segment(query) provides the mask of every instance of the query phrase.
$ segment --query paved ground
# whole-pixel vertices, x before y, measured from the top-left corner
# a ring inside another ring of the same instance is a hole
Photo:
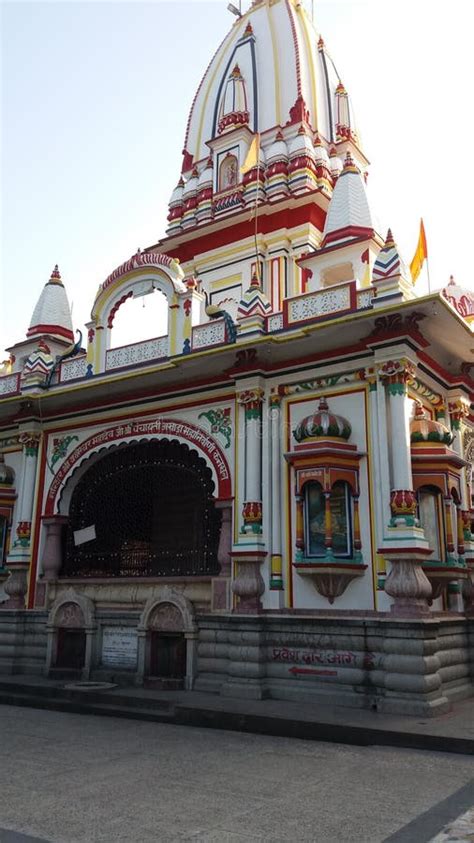
[[[467,756],[382,748],[363,748],[229,732],[2,706],[0,712],[0,843],[32,843],[39,840],[51,843],[147,843],[151,841],[196,841],[200,843],[245,843],[249,841],[340,843],[422,843],[433,839],[442,829],[474,804],[473,759]],[[474,835],[474,826],[465,820],[463,834]]]

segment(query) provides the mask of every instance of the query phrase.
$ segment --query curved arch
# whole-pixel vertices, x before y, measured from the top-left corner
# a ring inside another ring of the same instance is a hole
[[[173,439],[193,447],[206,461],[212,472],[218,499],[229,499],[231,495],[231,475],[227,460],[220,446],[201,428],[191,423],[168,418],[161,418],[150,421],[141,421],[118,425],[104,430],[91,436],[74,449],[58,470],[47,492],[44,515],[56,515],[60,489],[75,470],[79,468],[84,461],[105,448],[109,449],[113,443],[121,442],[129,444],[156,439]]]
[[[150,627],[150,622],[155,611],[161,606],[171,605],[178,610],[182,619],[182,631],[187,632],[195,632],[197,629],[195,621],[194,610],[191,602],[180,592],[166,585],[162,590],[160,595],[148,599],[142,612],[138,626],[138,631],[147,631]]]
[[[94,302],[91,315],[93,320],[100,321],[103,325],[107,320],[109,311],[120,297],[130,290],[135,295],[143,295],[146,290],[147,285],[161,289],[168,299],[173,297],[177,294],[186,292],[186,287],[183,282],[184,274],[178,262],[166,255],[156,252],[142,253],[138,252],[128,260],[114,270],[100,286]]]
[[[73,588],[69,588],[58,597],[53,604],[49,613],[48,620],[48,627],[56,627],[60,626],[61,612],[71,606],[77,607],[83,618],[83,625],[78,624],[79,616],[78,614],[75,619],[71,613],[71,626],[77,628],[94,628],[95,624],[95,606],[92,600],[84,595],[77,593]]]

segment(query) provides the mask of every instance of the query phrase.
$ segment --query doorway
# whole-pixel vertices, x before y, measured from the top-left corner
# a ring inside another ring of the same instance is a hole
[[[169,688],[183,688],[186,671],[186,641],[184,633],[156,631],[151,631],[150,636],[150,678],[161,680],[161,686]]]
[[[86,634],[84,630],[59,627],[57,633],[57,648],[56,667],[74,670],[82,670],[85,664],[86,642]]]

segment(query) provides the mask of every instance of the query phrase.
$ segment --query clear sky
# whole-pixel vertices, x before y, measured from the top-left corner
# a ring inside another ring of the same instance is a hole
[[[179,177],[184,132],[191,101],[209,59],[233,21],[225,0],[182,2],[2,2],[2,170],[1,191],[2,233],[0,350],[24,337],[34,305],[56,261],[72,302],[74,327],[82,327],[89,317],[97,287],[117,265],[164,234],[169,196]],[[372,203],[384,225],[390,225],[407,262],[416,247],[420,215],[424,217],[428,240],[432,289],[443,286],[452,272],[463,285],[474,289],[471,252],[474,175],[472,160],[472,41],[468,0],[314,0],[314,17],[352,99],[365,151],[371,160],[369,183]],[[427,290],[425,275],[419,282],[420,293]]]

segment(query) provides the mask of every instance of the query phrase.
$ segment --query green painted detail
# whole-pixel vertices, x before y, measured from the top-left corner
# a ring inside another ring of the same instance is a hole
[[[299,565],[311,566],[317,564],[323,564],[346,565],[344,564],[351,565],[358,564],[363,565],[362,553],[354,553],[353,557],[343,557],[335,556],[329,551],[324,556],[320,556],[308,558],[302,555],[298,558],[298,551],[295,555],[295,562]]]
[[[257,420],[261,419],[262,412],[261,405],[257,407],[253,407],[245,408],[245,419],[248,420],[256,419]]]
[[[388,384],[388,391],[390,395],[395,395],[406,396],[406,385],[402,383],[393,382],[393,383]]]
[[[465,541],[473,541],[473,535],[470,529],[469,528],[465,528],[463,531],[463,537]]]
[[[453,418],[451,421],[451,426],[453,430],[460,431],[461,429],[461,421],[458,419]]]
[[[411,515],[405,515],[401,514],[395,516],[390,519],[389,526],[392,527],[396,527],[400,525],[400,522],[404,522],[408,526],[419,527],[419,520],[415,516]]]
[[[377,589],[380,590],[385,590],[385,579],[386,579],[385,575],[379,575],[377,579]]]
[[[29,445],[25,447],[25,455],[27,456],[36,457],[38,452],[38,444],[36,444],[32,446]]]
[[[415,431],[410,435],[411,442],[419,442],[426,441],[441,442],[445,444],[450,445],[453,439],[452,435],[450,431],[430,431],[427,436],[425,436],[419,432]]]
[[[369,392],[376,392],[377,390],[377,382],[376,380],[372,380],[370,381],[369,382]]]
[[[211,433],[213,433],[221,435],[225,441],[225,449],[229,448],[231,443],[232,429],[231,411],[230,408],[215,408],[199,414],[198,418],[206,417],[211,427]]]
[[[30,538],[26,537],[22,538],[17,538],[13,543],[13,547],[21,547],[28,548],[30,545]]]
[[[449,582],[448,585],[448,592],[452,594],[457,594],[461,593],[461,587],[459,582]]]
[[[283,590],[283,582],[281,578],[279,577],[272,577],[270,580],[270,589],[273,590]]]
[[[59,439],[54,440],[53,444],[53,448],[51,460],[51,466],[54,466],[57,461],[61,459],[66,457],[68,449],[70,445],[73,441],[79,441],[79,437],[75,435],[73,436],[66,436]]]

